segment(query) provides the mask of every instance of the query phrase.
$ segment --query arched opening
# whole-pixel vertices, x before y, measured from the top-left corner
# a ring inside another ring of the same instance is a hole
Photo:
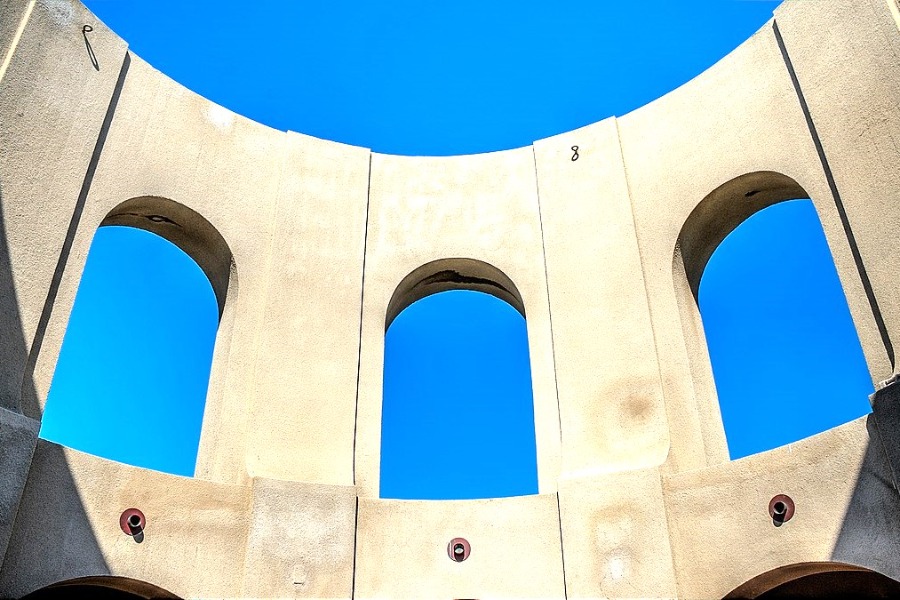
[[[686,275],[701,320],[710,362],[730,455],[732,460],[794,442],[842,424],[868,413],[872,386],[862,349],[819,218],[805,191],[791,179],[777,173],[754,173],[734,180],[717,189],[699,204],[686,223],[678,243]]]
[[[725,600],[769,600],[792,599],[838,599],[851,598],[870,599],[895,598],[900,597],[900,582],[874,571],[861,567],[842,563],[824,562],[813,562],[784,566],[764,573],[746,582],[725,596]]]
[[[53,377],[42,422],[41,437],[89,453],[133,465],[189,476],[194,472],[218,326],[224,308],[232,267],[232,255],[220,234],[201,215],[174,201],[146,196],[126,201],[110,212],[94,235]]]
[[[160,587],[142,581],[124,577],[108,576],[92,576],[67,580],[47,586],[24,596],[22,600],[60,600],[74,598],[94,598],[104,600],[177,600],[179,597]]]
[[[419,499],[469,499],[535,494],[538,490],[533,398],[524,305],[513,283],[495,267],[470,259],[449,259],[427,264],[404,279],[391,300],[386,320],[380,474],[380,496],[386,498]]]

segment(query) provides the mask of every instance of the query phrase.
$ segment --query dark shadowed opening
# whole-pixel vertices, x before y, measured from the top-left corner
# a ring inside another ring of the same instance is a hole
[[[111,576],[93,576],[73,579],[59,582],[35,591],[25,596],[22,600],[55,600],[89,598],[104,600],[177,600],[179,597],[155,585],[131,578]]]
[[[877,599],[900,598],[900,582],[865,568],[847,564],[826,562],[791,564],[760,575],[743,584],[727,595],[724,600],[838,599],[852,598],[867,599]]]

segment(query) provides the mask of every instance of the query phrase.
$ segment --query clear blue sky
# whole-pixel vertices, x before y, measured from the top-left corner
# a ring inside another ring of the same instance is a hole
[[[512,148],[639,107],[697,75],[762,27],[778,2],[729,0],[686,2],[609,3],[587,0],[564,2],[334,2],[87,0],[86,5],[128,42],[135,53],[191,89],[239,113],[269,125],[396,154],[448,155]],[[48,401],[42,436],[118,460],[182,474],[192,475],[217,314],[210,286],[194,263],[167,242],[136,230],[106,228],[95,236]],[[870,384],[821,230],[808,202],[777,206],[752,218],[727,239],[713,257],[701,287],[701,304],[731,452],[735,458],[808,435],[865,413]],[[392,497],[458,497],[501,496],[536,492],[534,432],[524,319],[501,301],[479,294],[456,291],[424,299],[397,317],[386,337],[383,494]],[[138,434],[123,431],[122,415],[140,413],[148,425]],[[463,428],[472,441],[454,461],[451,440]],[[427,464],[447,470],[430,480],[420,476]],[[813,303],[808,316],[795,309],[799,301]]]

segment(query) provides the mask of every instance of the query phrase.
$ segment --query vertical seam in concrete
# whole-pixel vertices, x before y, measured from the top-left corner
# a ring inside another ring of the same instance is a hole
[[[535,183],[535,188],[542,248],[542,257],[545,279],[545,288],[547,296],[548,318],[550,332],[551,352],[553,367],[553,375],[557,404],[558,425],[560,448],[558,478],[562,470],[562,435],[561,408],[560,404],[555,343],[555,337],[553,327],[552,304],[550,298],[550,288],[547,261],[540,193],[539,175],[534,145],[531,146],[534,167]],[[541,483],[539,477],[538,488],[540,492]],[[540,467],[537,472],[540,473]]]
[[[568,598],[566,573],[565,562],[565,555],[563,537],[561,510],[560,495],[559,490],[556,494],[557,503],[559,532],[561,561],[563,580],[564,599]]]
[[[368,233],[369,212],[371,193],[372,163],[372,152],[369,151],[369,164],[367,186],[366,207],[364,231],[360,299],[358,345],[356,388],[356,400],[354,410],[354,423],[352,453],[352,472],[354,486],[357,482],[356,468],[357,458],[356,454],[357,442],[358,418],[359,397],[361,368],[361,354],[363,323],[363,316],[366,264]],[[380,476],[379,478],[379,491],[380,489]]]
[[[359,497],[358,494],[356,498],[355,521],[353,543],[353,552],[351,578],[351,600],[355,598],[356,575],[357,563],[357,545],[359,521]]]
[[[31,15],[37,0],[30,0],[21,19],[2,63],[0,63],[0,82],[2,82],[14,55]]]
[[[647,285],[647,275],[645,269],[645,261],[642,252],[637,229],[630,181],[624,157],[624,152],[617,118],[613,117],[616,131],[616,138],[629,207],[632,219],[632,227],[639,260],[641,277],[644,293],[645,304],[650,324],[651,335],[652,335],[657,368],[657,374],[666,416],[666,427],[669,438],[668,448],[663,463],[667,461],[672,449],[672,436],[669,430],[671,422],[669,411],[670,404],[666,398],[666,391],[663,382],[663,375],[661,367],[661,358],[659,354],[659,346],[653,314],[650,304],[650,294]],[[706,454],[706,441],[701,425],[700,430],[700,439],[704,449],[704,458]],[[690,376],[690,383],[695,401],[697,396],[693,381],[693,376]]]
[[[869,304],[892,368],[896,367],[893,346],[870,281],[864,265],[845,209],[830,166],[796,73],[778,26],[774,18],[772,24],[775,37],[785,65],[792,83],[828,184],[836,207]]]
[[[26,380],[33,377],[37,360],[50,319],[69,257],[92,183],[124,85],[131,61],[130,53],[126,50],[114,89],[109,102],[83,181],[51,281],[27,358],[20,395],[22,397]],[[40,410],[39,401],[35,398],[36,405],[32,407],[36,418],[40,418]]]
[[[256,479],[251,477],[249,485],[249,498],[247,512],[248,518],[244,521],[246,525],[246,534],[244,538],[245,542],[243,545],[243,556],[241,562],[240,589],[242,597],[246,595],[247,573],[248,567],[247,562],[248,554],[248,550],[251,543],[251,537],[253,530],[253,519],[256,512]]]
[[[874,421],[879,441],[879,445],[890,470],[892,482],[896,492],[900,493],[900,485],[898,485],[897,473],[896,472],[893,461],[891,459],[891,455],[885,442],[885,437],[882,432],[877,416],[874,412],[870,414]]]
[[[680,593],[681,582],[678,576],[678,570],[676,562],[676,544],[672,529],[671,522],[669,495],[666,489],[666,478],[661,471],[657,468],[657,475],[660,487],[660,491],[663,507],[663,518],[665,519],[669,550],[670,550],[670,564],[672,571],[672,576],[675,589],[675,597],[683,597]]]
[[[647,277],[644,258],[642,254],[638,235],[630,182],[628,175],[628,171],[624,157],[624,150],[617,118],[615,118],[616,133],[617,141],[629,205],[632,216],[632,222],[641,270],[642,280],[645,292],[646,303],[654,345],[660,388],[665,406],[668,430],[672,423],[668,412],[670,403],[666,399],[666,392],[663,380],[655,322],[653,318],[649,300],[650,296],[647,286]],[[670,552],[670,565],[674,582],[676,596],[678,595],[679,581],[675,561],[675,545],[670,524],[669,505],[661,469],[657,467],[656,471],[660,487],[660,492],[664,509],[663,513],[666,523],[667,540]],[[706,450],[706,442],[701,425],[700,430],[700,438],[703,445],[705,461],[708,465]],[[689,382],[696,403],[697,396],[691,372]],[[672,448],[672,441],[671,432],[669,432],[669,445],[666,458],[667,461]]]

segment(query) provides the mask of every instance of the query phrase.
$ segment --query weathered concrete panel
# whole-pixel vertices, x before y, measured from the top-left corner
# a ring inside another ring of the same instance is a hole
[[[554,491],[559,473],[560,438],[549,313],[533,156],[531,148],[487,154],[439,158],[372,155],[372,163],[364,293],[356,451],[356,482],[362,496],[378,496],[384,339],[387,305],[402,279],[418,267],[435,260],[446,258],[471,258],[491,264],[509,277],[521,293],[526,313],[534,401],[539,485],[541,492]]]
[[[89,575],[119,575],[153,583],[184,597],[227,597],[240,588],[250,515],[251,495],[250,487],[228,486],[136,468],[63,448],[50,442],[40,440],[0,579],[0,596],[17,597],[54,582]],[[123,533],[118,524],[122,510],[136,506],[146,515],[147,523],[141,543]]]
[[[663,491],[659,469],[648,469],[563,482],[559,493],[567,599],[624,598],[658,598],[675,597],[676,574],[673,567]]]
[[[13,529],[15,520],[30,468],[40,426],[37,421],[7,410],[0,407],[0,472],[3,476],[0,480],[0,566],[2,564]]]
[[[355,599],[381,598],[404,599],[439,598],[511,598],[560,599],[565,596],[563,578],[557,499],[556,494],[467,501],[411,501],[360,499],[359,510]],[[459,564],[448,557],[447,547],[451,540],[458,537],[464,538],[471,544],[471,555]]]
[[[844,561],[898,578],[900,431],[894,384],[874,395],[874,415],[776,450],[729,463],[694,289],[705,251],[727,232],[716,230],[773,202],[808,192],[820,216],[875,381],[886,377],[900,312],[894,285],[897,159],[900,33],[892,0],[860,0],[838,3],[786,2],[760,32],[695,80],[637,111],[519,149],[482,155],[435,158],[389,156],[260,126],[198,97],[124,51],[126,46],[75,2],[14,0],[0,5],[0,272],[0,471],[7,476],[0,491],[0,596],[16,596],[65,578],[111,574],[147,581],[186,597],[394,597],[594,598],[604,596],[719,597],[764,571],[802,561]],[[131,198],[167,198],[197,212],[222,236],[228,257],[217,264],[225,290],[195,480],[118,464],[35,439],[40,415],[91,240],[110,210]],[[378,500],[384,336],[390,301],[404,276],[437,259],[472,258],[518,291],[506,294],[527,317],[540,490],[558,494],[453,502]],[[149,525],[140,544],[118,529],[119,514],[133,505],[145,511]],[[789,493],[798,504],[794,519],[776,528],[765,509],[777,493]],[[446,544],[457,535],[472,542],[472,554],[463,564],[449,560]],[[15,53],[7,52],[23,22]]]
[[[77,228],[42,352],[34,372],[40,399],[45,399],[93,234],[109,212],[123,201],[136,197],[155,196],[179,202],[204,217],[222,236],[232,252],[235,267],[217,337],[196,475],[216,481],[237,482],[246,477],[246,434],[258,340],[262,328],[276,206],[287,136],[237,116],[176,84],[133,55],[115,115]]]
[[[797,182],[812,198],[826,234],[873,377],[882,370],[886,357],[847,239],[770,22],[727,57],[684,86],[618,120],[623,154],[659,356],[673,446],[667,468],[675,471],[698,468],[728,459],[704,335],[695,301],[688,286],[678,252],[679,235],[695,235],[683,230],[690,214],[705,197],[725,183],[746,174],[767,171],[783,174]],[[745,201],[747,189],[732,201]]]
[[[669,436],[652,328],[615,119],[609,120],[535,143],[535,151],[551,312],[553,316],[553,339],[563,438],[563,478],[662,464],[669,451]],[[574,162],[572,147],[577,145],[579,156]]]
[[[864,566],[896,578],[900,577],[896,557],[900,550],[900,538],[896,534],[896,523],[900,513],[900,501],[894,491],[879,492],[888,476],[879,439],[870,437],[864,417],[840,427],[787,446],[708,469],[664,479],[675,562],[680,596],[690,598],[722,597],[743,582],[776,567],[799,562],[838,560]],[[768,504],[775,494],[787,494],[795,501],[796,511],[791,520],[776,528],[768,512]],[[850,552],[844,541],[856,537],[855,552]],[[874,505],[865,498],[877,498]]]
[[[250,598],[350,598],[352,591],[357,498],[353,487],[321,486],[255,478],[253,485],[253,504],[244,570],[243,596]]]
[[[255,393],[257,400],[251,421],[255,424],[248,463],[252,473],[283,479],[347,485],[353,485],[353,454],[359,337],[370,151],[291,133],[282,178],[271,259],[273,267],[268,282],[268,302],[260,344]]]

